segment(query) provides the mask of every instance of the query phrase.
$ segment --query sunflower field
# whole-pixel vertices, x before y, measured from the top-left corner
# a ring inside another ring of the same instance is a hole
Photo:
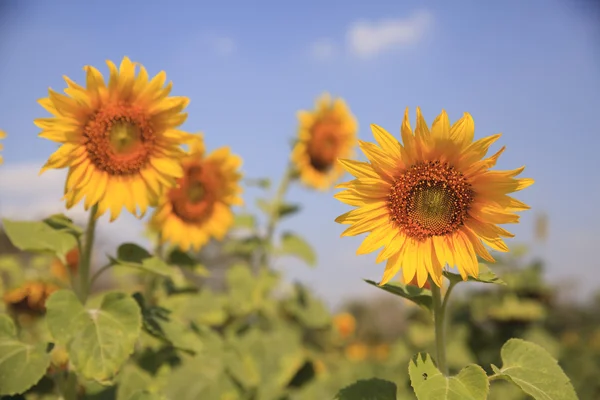
[[[519,223],[519,214],[530,207],[515,197],[535,181],[523,176],[524,167],[504,171],[494,168],[505,147],[490,151],[501,135],[480,136],[469,113],[452,123],[444,110],[428,124],[417,107],[414,122],[408,110],[398,121],[401,133],[397,137],[376,124],[370,125],[373,141],[357,140],[358,120],[345,100],[323,93],[313,108],[298,112],[297,130],[286,165],[272,167],[281,170],[281,182],[245,177],[242,172],[242,150],[234,146],[208,149],[203,135],[182,130],[189,98],[173,96],[165,71],[151,77],[143,66],[124,56],[119,65],[109,60],[107,77],[94,66],[85,66],[85,82],[77,83],[67,77],[64,92],[52,91],[38,102],[47,113],[34,121],[41,137],[58,145],[40,170],[67,169],[63,196],[65,211],[82,204],[89,218],[83,224],[59,213],[40,220],[3,219],[0,253],[0,395],[1,399],[234,400],[483,400],[530,399],[543,400],[600,399],[600,298],[577,307],[562,303],[544,277],[544,261],[529,256],[527,244],[509,249],[503,239],[515,236],[502,226]],[[364,280],[376,296],[369,301],[349,302],[334,314],[307,284],[291,283],[273,264],[275,258],[290,255],[311,266],[318,260],[309,238],[277,229],[280,222],[303,211],[285,196],[292,184],[331,195],[346,206],[346,213],[330,217],[345,228],[341,236],[366,235],[355,253],[375,253],[386,268],[378,281]],[[118,220],[125,212],[144,219],[151,249],[138,244],[134,236],[111,254],[100,253],[96,229],[99,218]],[[245,202],[256,202],[260,215],[239,211]],[[538,240],[543,240],[547,222],[541,218],[536,227]],[[246,186],[264,193],[255,200],[244,196]],[[358,149],[367,161],[358,160]]]

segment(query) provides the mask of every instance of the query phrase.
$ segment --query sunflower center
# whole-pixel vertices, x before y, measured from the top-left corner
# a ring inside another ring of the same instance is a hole
[[[200,161],[196,161],[184,165],[185,176],[179,180],[179,186],[173,189],[169,192],[169,196],[174,214],[184,221],[190,223],[200,223],[210,216],[215,203],[217,184],[213,170],[209,164],[204,164]]]
[[[391,220],[409,236],[420,241],[433,236],[442,236],[452,233],[462,226],[473,199],[473,192],[470,184],[464,176],[448,164],[437,161],[431,161],[414,165],[397,178],[392,187],[388,199]]]
[[[89,159],[99,169],[113,175],[133,175],[146,166],[156,142],[156,136],[152,125],[147,115],[137,106],[120,103],[105,105],[87,121],[83,133],[84,141]]]
[[[326,172],[332,168],[339,153],[340,141],[340,122],[334,118],[327,118],[320,121],[316,122],[312,129],[311,138],[308,144],[308,154],[310,158],[310,163],[313,168],[320,172]]]

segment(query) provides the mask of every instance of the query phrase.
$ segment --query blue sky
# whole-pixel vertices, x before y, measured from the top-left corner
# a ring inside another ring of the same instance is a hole
[[[506,170],[526,165],[525,176],[536,178],[536,184],[517,196],[534,208],[523,214],[521,225],[509,227],[522,242],[530,239],[535,211],[546,212],[550,217],[551,235],[545,249],[551,279],[579,279],[585,292],[600,285],[596,272],[599,265],[593,249],[600,241],[600,216],[595,205],[600,204],[600,162],[596,152],[600,142],[596,117],[600,109],[600,31],[594,24],[593,8],[574,7],[583,2],[544,0],[488,2],[474,1],[410,1],[284,2],[268,1],[178,2],[108,1],[96,2],[7,0],[0,11],[0,127],[10,135],[4,142],[5,165],[0,170],[0,214],[11,217],[17,212],[30,216],[60,206],[61,174],[37,178],[37,170],[56,146],[38,137],[33,119],[47,115],[35,100],[47,95],[47,88],[64,89],[63,75],[84,83],[83,65],[93,65],[106,72],[106,58],[119,62],[125,55],[145,65],[152,75],[163,69],[174,83],[173,94],[191,97],[185,129],[204,132],[208,148],[228,145],[244,158],[245,176],[279,178],[289,156],[288,140],[296,131],[296,110],[312,107],[315,98],[325,90],[345,99],[358,119],[362,140],[373,140],[368,125],[375,122],[397,135],[405,107],[410,107],[414,122],[414,108],[419,105],[429,123],[444,107],[454,121],[466,110],[475,118],[477,138],[502,131],[501,145],[508,147],[497,166]],[[338,238],[343,228],[332,220],[347,209],[328,193],[316,193],[294,186],[287,199],[304,204],[304,213],[285,222],[283,228],[298,231],[314,244],[319,254],[319,268],[310,271],[295,261],[285,264],[290,278],[306,281],[333,304],[350,294],[373,292],[359,278],[379,279],[383,266],[374,264],[374,257],[353,255],[362,238]],[[112,236],[141,226],[126,218],[127,230],[103,224],[102,233]],[[252,204],[255,192],[250,190],[245,198]]]

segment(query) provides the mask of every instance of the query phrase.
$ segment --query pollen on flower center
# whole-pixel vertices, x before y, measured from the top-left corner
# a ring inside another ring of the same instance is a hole
[[[311,139],[308,144],[308,154],[310,159],[310,163],[313,168],[320,172],[326,172],[334,165],[336,158],[339,153],[340,140],[338,136],[339,122],[336,118],[329,118],[318,122],[313,126]]]
[[[91,162],[99,169],[113,175],[128,175],[136,173],[147,164],[156,141],[156,136],[148,116],[140,109],[133,105],[119,103],[106,105],[90,118],[84,129],[85,146]]]
[[[470,184],[464,176],[448,164],[437,161],[431,161],[414,165],[397,178],[392,187],[388,199],[391,220],[409,236],[417,240],[421,241],[429,237],[446,235],[455,231],[463,224],[470,206],[473,200],[473,191]]]

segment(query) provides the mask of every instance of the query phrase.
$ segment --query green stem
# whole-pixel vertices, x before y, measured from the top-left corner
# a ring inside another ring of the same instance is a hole
[[[285,195],[294,176],[295,172],[294,166],[290,163],[286,169],[285,173],[281,180],[277,191],[271,203],[271,209],[268,218],[266,234],[264,240],[264,244],[261,255],[260,262],[261,267],[267,264],[269,258],[268,255],[269,251],[268,246],[271,246],[275,229],[280,217],[280,207],[283,202]]]
[[[445,336],[445,329],[444,318],[446,301],[442,302],[442,298],[440,289],[431,279],[430,282],[432,295],[435,330],[436,356],[437,366],[444,376],[448,376],[448,369],[446,361]]]
[[[90,278],[90,273],[92,253],[95,234],[96,222],[96,215],[98,208],[97,204],[91,208],[85,234],[85,240],[83,250],[81,254],[81,261],[79,270],[80,288],[79,297],[84,304],[88,297],[91,285]]]

